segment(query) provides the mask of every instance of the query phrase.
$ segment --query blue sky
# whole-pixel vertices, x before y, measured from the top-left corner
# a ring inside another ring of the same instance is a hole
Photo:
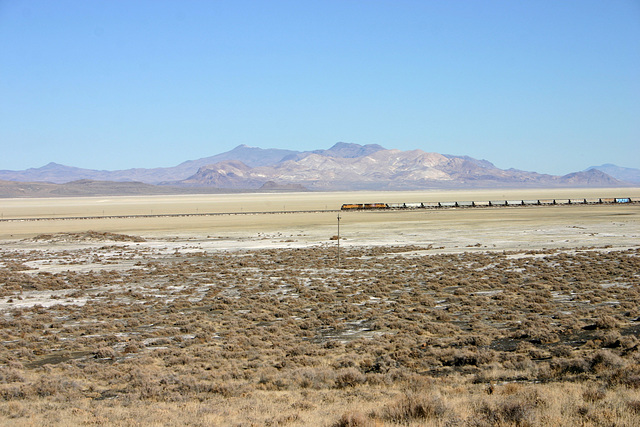
[[[0,170],[38,167],[52,161],[72,166],[97,169],[167,166],[228,151],[238,145],[301,150],[327,148],[340,141],[469,156],[491,161],[499,167],[563,174],[608,162],[640,169],[640,0],[489,1],[485,0],[342,0],[242,1],[0,0]]]

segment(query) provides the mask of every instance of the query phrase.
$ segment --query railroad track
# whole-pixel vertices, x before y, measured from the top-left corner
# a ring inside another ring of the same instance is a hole
[[[260,211],[250,212],[230,212],[194,213],[152,214],[120,215],[107,215],[85,216],[61,216],[39,217],[0,218],[0,222],[15,222],[38,221],[67,220],[89,220],[112,219],[133,219],[156,218],[185,217],[227,216],[249,215],[271,215],[284,214],[307,213],[313,213],[340,212],[340,209],[327,209],[323,210],[304,210],[270,211],[258,212]]]
[[[191,217],[228,216],[275,215],[307,213],[337,213],[345,211],[357,211],[432,209],[475,208],[473,209],[490,208],[514,207],[557,206],[612,205],[640,205],[640,199],[622,198],[605,198],[601,199],[557,199],[486,201],[476,202],[431,202],[409,203],[375,203],[353,204],[343,204],[340,209],[296,210],[270,211],[236,212],[183,213],[146,214],[122,215],[66,216],[30,217],[0,218],[0,222],[22,222],[78,220],[132,219]]]

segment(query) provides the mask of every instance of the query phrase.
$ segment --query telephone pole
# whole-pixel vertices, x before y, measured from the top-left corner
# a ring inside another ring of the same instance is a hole
[[[340,266],[340,222],[341,218],[339,213],[337,217],[338,224],[337,243],[337,259],[338,269]]]

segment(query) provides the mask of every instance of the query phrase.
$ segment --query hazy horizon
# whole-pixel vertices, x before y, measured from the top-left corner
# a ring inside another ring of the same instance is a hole
[[[45,164],[34,166],[19,170],[12,169],[18,171],[30,169],[39,169],[54,164],[69,167],[77,167],[83,169],[84,168],[71,164],[65,164],[54,161],[50,161]],[[602,164],[595,164],[587,166],[583,169],[567,172],[568,173],[577,172],[589,169],[590,168],[605,166],[612,166],[630,169],[639,169],[635,168],[611,163],[604,163]],[[165,166],[154,166],[146,167],[146,169],[163,168],[169,168],[177,166],[185,162],[200,160],[198,159],[187,159],[177,160],[177,163]],[[253,148],[258,148],[267,150],[270,149],[280,149],[277,147],[262,147],[252,146],[248,144],[241,144],[227,151],[231,151],[244,145]],[[135,169],[140,168],[135,166],[131,168],[119,169],[99,169],[85,168],[89,170],[96,170],[115,171],[120,170]],[[226,153],[227,152],[221,152],[202,157],[204,158]],[[328,149],[332,147],[320,147],[316,149]],[[479,160],[485,160],[491,162],[491,159],[476,159]],[[438,153],[445,155],[451,155],[451,153]],[[392,147],[383,147],[386,149],[395,149]],[[536,170],[530,170],[530,172],[540,172]],[[292,149],[282,149],[283,150],[287,150],[298,151]],[[10,169],[0,169],[1,170],[12,170]]]

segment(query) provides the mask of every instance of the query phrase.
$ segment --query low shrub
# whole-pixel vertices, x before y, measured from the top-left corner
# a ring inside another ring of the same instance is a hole
[[[417,421],[421,421],[433,419],[444,416],[447,411],[447,408],[441,398],[430,395],[414,393],[410,394],[406,394],[401,398],[395,402],[387,405],[380,410],[372,413],[372,417],[387,421],[402,424]]]
[[[367,418],[367,416],[360,412],[347,412],[342,415],[339,420],[332,424],[331,423],[331,427],[370,427],[374,425],[371,419]]]
[[[358,385],[363,384],[366,380],[366,376],[358,370],[354,368],[346,368],[338,371],[336,375],[335,384],[336,388],[341,388],[354,387]]]

